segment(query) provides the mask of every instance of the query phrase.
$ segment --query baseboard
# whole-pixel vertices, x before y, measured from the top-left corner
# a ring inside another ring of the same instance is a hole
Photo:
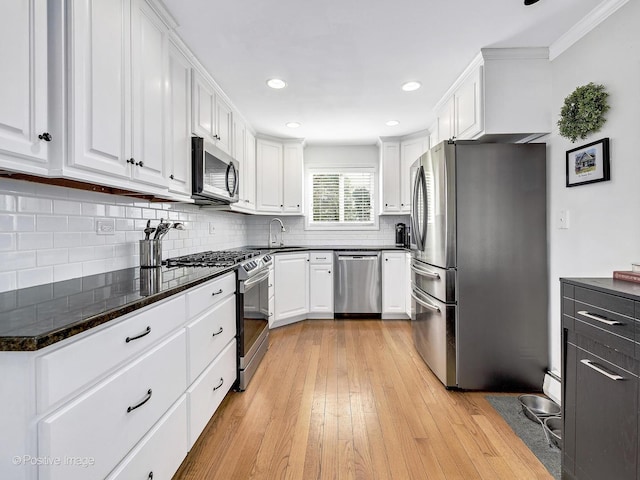
[[[381,316],[382,320],[389,319],[396,319],[400,320],[401,319],[407,320],[410,318],[405,314],[407,313],[390,313],[384,314],[384,312]]]
[[[561,383],[555,375],[553,376],[548,373],[544,376],[543,391],[545,395],[546,395],[555,402],[560,405],[561,403]]]

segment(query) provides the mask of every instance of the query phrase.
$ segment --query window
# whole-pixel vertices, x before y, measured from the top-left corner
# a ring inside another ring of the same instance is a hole
[[[307,221],[307,228],[323,229],[377,227],[375,212],[375,171],[369,168],[351,169],[335,169],[309,170],[310,196],[310,206]]]

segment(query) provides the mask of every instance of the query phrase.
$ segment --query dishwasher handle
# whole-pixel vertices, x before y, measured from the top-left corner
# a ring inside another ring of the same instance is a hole
[[[350,261],[354,260],[358,261],[362,260],[367,261],[376,261],[378,260],[377,256],[338,256],[338,261],[343,261],[350,260]]]

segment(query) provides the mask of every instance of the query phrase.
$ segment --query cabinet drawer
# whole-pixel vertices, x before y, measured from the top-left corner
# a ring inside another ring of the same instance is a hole
[[[236,334],[236,307],[235,296],[230,296],[197,319],[187,327],[187,338],[189,365],[189,373],[188,384],[192,383],[204,369],[223,349]]]
[[[195,315],[215,305],[229,295],[235,293],[236,289],[236,277],[235,273],[229,273],[222,277],[218,278],[206,283],[202,286],[195,289],[187,294],[187,313],[189,319],[193,319]]]
[[[321,252],[310,252],[310,264],[333,264],[333,251],[323,251]]]
[[[603,308],[598,304],[592,304],[586,303],[576,300],[574,303],[574,317],[582,322],[586,323],[615,335],[623,337],[631,341],[635,340],[635,321],[633,316],[626,316],[611,310]],[[633,301],[631,305],[633,309]]]
[[[37,393],[37,402],[38,412],[43,412],[60,400],[103,375],[126,360],[132,358],[177,328],[185,323],[185,297],[181,294],[179,297],[132,313],[116,324],[60,348],[37,359],[36,363],[38,388]]]
[[[171,480],[186,455],[188,451],[187,420],[187,402],[185,394],[180,399],[141,441],[127,457],[109,476],[106,480],[125,480],[136,479]]]
[[[575,287],[575,301],[584,304],[591,305],[610,312],[628,317],[633,318],[634,314],[634,304],[633,300],[628,299],[580,287]],[[576,311],[581,310],[577,305],[576,307]]]
[[[411,282],[425,292],[446,303],[454,303],[456,290],[455,285],[455,270],[452,269],[448,270],[437,267],[414,260],[411,263]]]
[[[189,448],[191,448],[234,383],[237,376],[237,360],[236,341],[232,340],[220,354],[187,391],[189,406]]]
[[[38,424],[38,454],[44,457],[61,458],[94,458],[95,462],[90,471],[91,478],[104,478],[149,430],[186,389],[186,333],[181,330],[125,368],[44,419]],[[87,470],[74,465],[39,466],[39,480],[82,480],[87,478]]]

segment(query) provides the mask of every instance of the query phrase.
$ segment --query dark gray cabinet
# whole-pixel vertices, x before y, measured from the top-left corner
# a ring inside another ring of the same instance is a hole
[[[640,287],[609,279],[561,279],[562,299],[563,377],[562,394],[563,430],[562,479],[591,480],[609,479],[624,480],[640,480],[638,434],[640,426],[640,417],[638,413],[640,360],[636,353],[636,338],[640,339],[636,311],[640,312]]]

